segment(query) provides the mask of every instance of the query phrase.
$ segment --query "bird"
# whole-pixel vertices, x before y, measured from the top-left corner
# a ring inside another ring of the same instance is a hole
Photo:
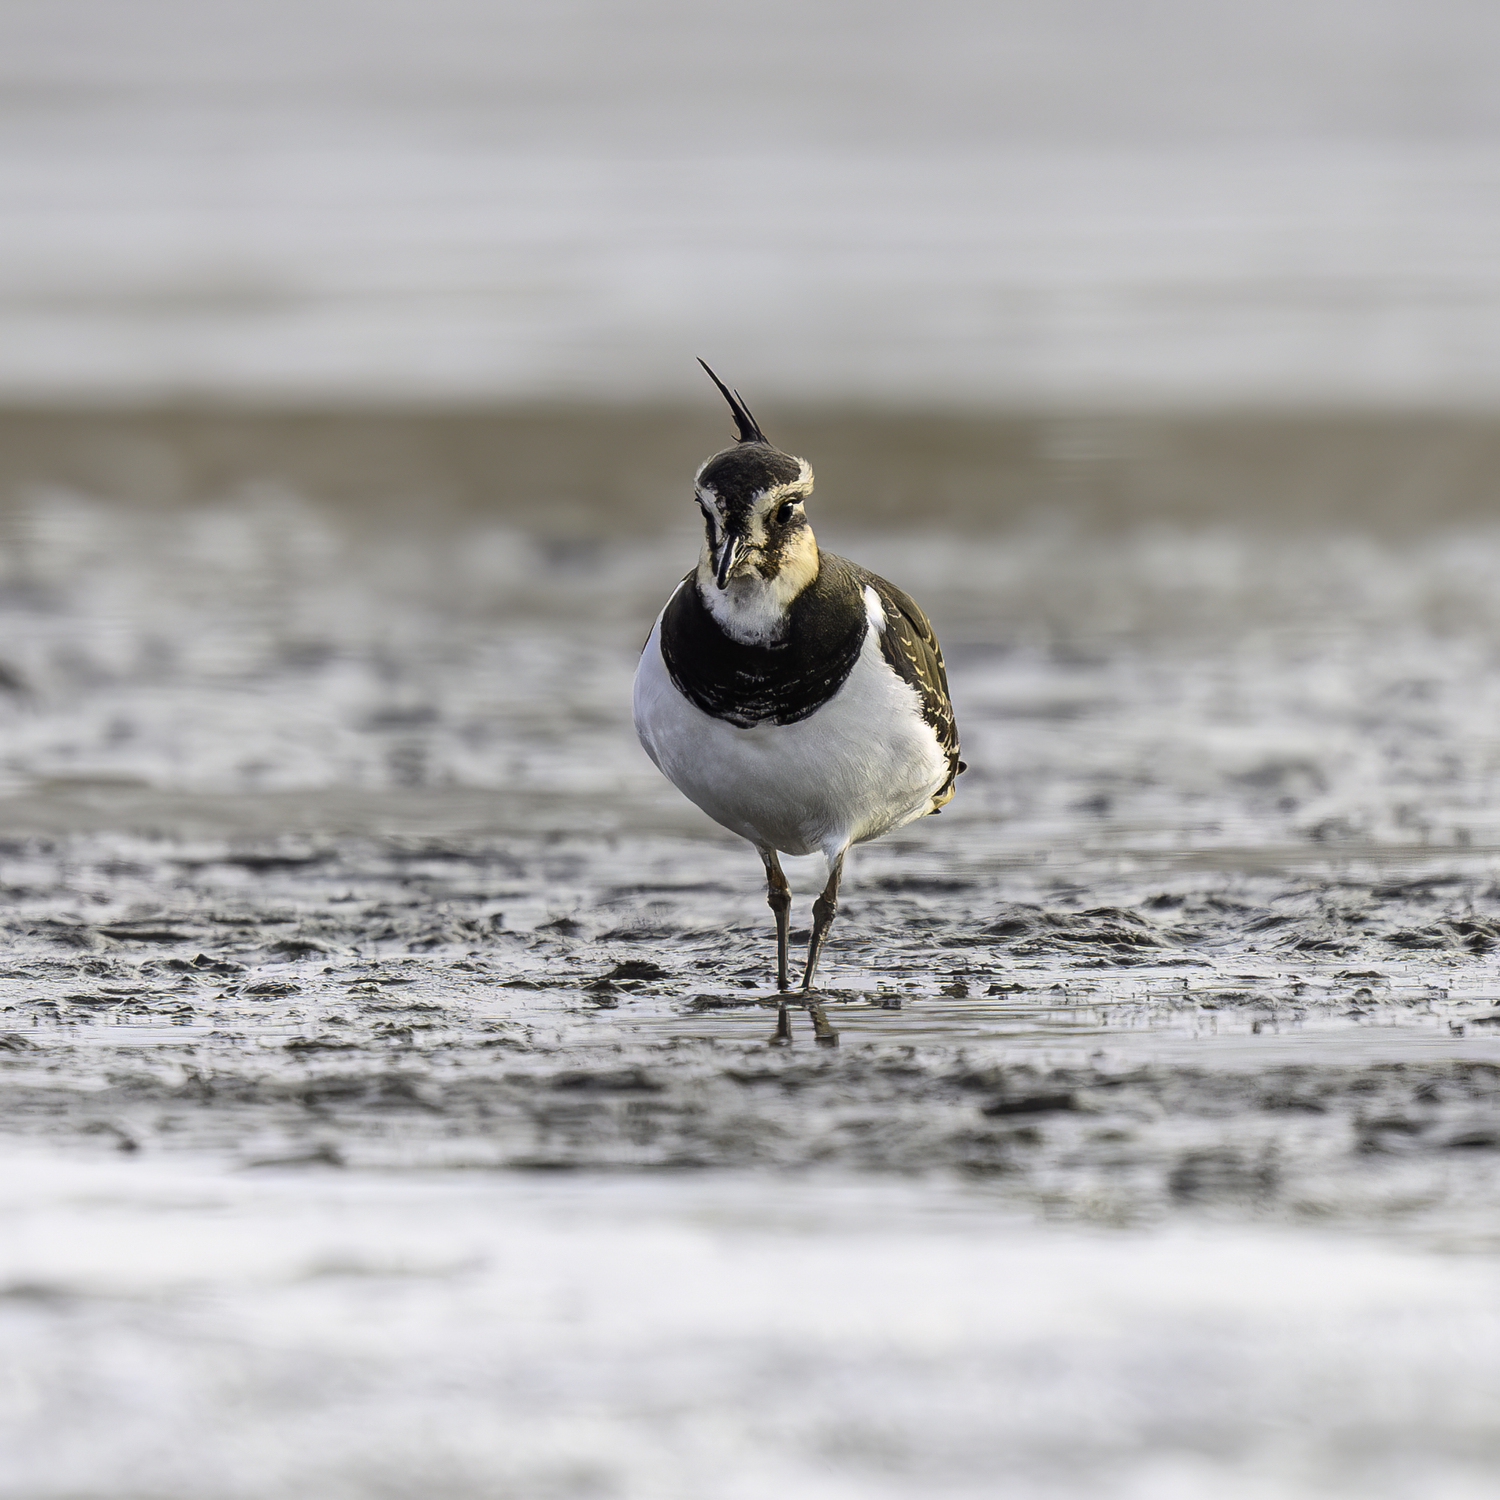
[[[847,850],[945,807],[964,764],[940,645],[926,615],[907,594],[883,578],[818,546],[805,511],[815,480],[809,462],[772,446],[745,403],[702,359],[698,361],[728,404],[735,424],[735,442],[700,464],[692,490],[705,530],[697,565],[675,588],[653,625],[634,678],[633,716],[640,743],[659,770],[707,815],[754,846],[763,863],[776,932],[778,1011],[773,1045],[789,1045],[789,885],[777,856],[823,854],[828,878],[815,902],[800,996],[820,1045],[838,1045],[813,985],[835,913]]]

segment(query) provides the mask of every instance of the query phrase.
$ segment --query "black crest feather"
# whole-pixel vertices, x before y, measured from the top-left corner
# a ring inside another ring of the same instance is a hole
[[[731,391],[701,357],[697,361],[709,376],[726,400],[734,417],[737,429],[737,442],[751,442],[770,443],[737,391]]]

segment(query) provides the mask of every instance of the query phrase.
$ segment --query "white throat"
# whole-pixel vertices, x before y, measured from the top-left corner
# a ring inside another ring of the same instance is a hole
[[[730,579],[722,591],[716,583],[712,558],[705,547],[695,580],[712,616],[729,637],[745,644],[768,645],[784,638],[790,606],[818,572],[818,551],[810,532],[805,532],[806,544],[785,561],[776,574],[768,579],[749,569]]]

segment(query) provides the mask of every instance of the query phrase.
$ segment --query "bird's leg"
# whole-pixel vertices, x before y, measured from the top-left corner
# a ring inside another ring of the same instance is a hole
[[[814,1025],[816,1042],[824,1046],[837,1046],[838,1035],[830,1026],[821,1003],[812,998],[812,988],[818,962],[827,936],[837,911],[837,898],[845,851],[840,851],[836,858],[829,859],[829,880],[813,906],[814,921],[809,944],[807,965],[801,986],[807,1008]]]
[[[767,877],[767,901],[775,917],[777,936],[777,988],[780,996],[776,1031],[771,1039],[772,1046],[789,1046],[792,1041],[790,1022],[785,995],[789,988],[789,910],[791,902],[790,890],[775,849],[761,851]]]
[[[818,962],[828,933],[837,911],[837,899],[845,851],[841,851],[836,857],[829,860],[829,877],[824,889],[814,903],[813,909],[814,921],[809,944],[807,963],[801,988],[805,992],[811,990]]]
[[[789,962],[789,912],[791,901],[790,889],[775,850],[764,850],[762,854],[768,882],[767,901],[774,915],[777,935],[777,988],[781,993],[790,989],[788,974]]]

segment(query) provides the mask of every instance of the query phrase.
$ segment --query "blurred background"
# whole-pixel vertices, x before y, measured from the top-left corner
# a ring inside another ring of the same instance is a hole
[[[1478,0],[1317,0],[1255,7],[1159,0],[1122,10],[1093,0],[904,6],[489,0],[309,0],[287,7],[178,0],[8,0],[0,13],[0,599],[10,621],[0,651],[16,728],[0,772],[16,788],[104,776],[181,789],[492,784],[513,776],[513,726],[559,709],[536,775],[552,775],[588,722],[618,730],[630,660],[666,587],[695,551],[688,476],[730,433],[697,354],[744,391],[774,439],[815,463],[823,541],[892,558],[935,617],[955,659],[1147,633],[1179,651],[1208,635],[1352,642],[1379,628],[1448,672],[1455,619],[1482,655],[1500,447],[1500,108],[1491,85],[1500,20]],[[593,666],[559,671],[560,634],[494,627],[542,615],[592,630]],[[609,766],[609,791],[651,787],[625,730]],[[1340,806],[1351,827],[1380,815]]]
[[[1494,1492],[1500,1315],[1495,1249],[1500,797],[1500,9],[1477,0],[760,0],[0,0],[0,1238],[0,1496],[753,1496],[1018,1495],[1463,1497]],[[818,537],[911,590],[944,639],[969,771],[945,816],[858,852],[828,958],[844,1048],[766,1053],[766,922],[754,857],[666,787],[634,744],[628,698],[640,641],[698,547],[690,475],[732,430],[697,355],[742,392],[773,440],[814,464]]]
[[[1479,0],[1320,0],[1242,7],[1161,0],[1124,10],[1092,0],[936,0],[932,6],[653,3],[337,0],[266,4],[10,0],[0,15],[0,369],[6,486],[48,478],[152,498],[221,492],[247,477],[279,477],[310,493],[452,494],[495,508],[570,502],[655,522],[692,456],[723,436],[692,357],[701,352],[822,463],[834,502],[852,515],[914,522],[952,509],[990,521],[1070,495],[1152,512],[1471,511],[1487,506],[1500,365],[1500,107],[1491,88],[1500,22]]]

